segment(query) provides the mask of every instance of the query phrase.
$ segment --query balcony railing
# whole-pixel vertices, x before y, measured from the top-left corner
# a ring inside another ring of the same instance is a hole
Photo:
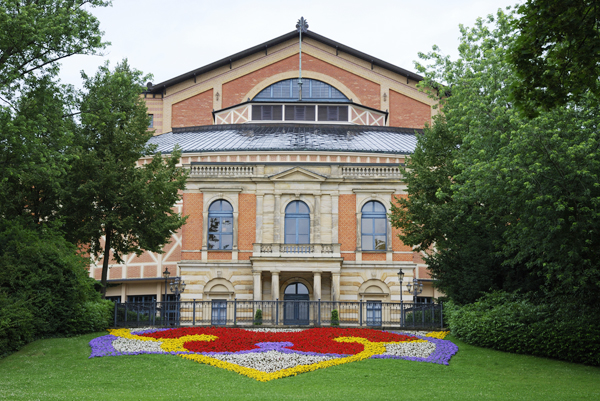
[[[399,167],[395,166],[390,167],[388,166],[342,166],[342,174],[344,177],[373,178],[401,178],[401,173]]]
[[[254,176],[254,166],[234,165],[192,165],[190,168],[190,176],[195,177],[229,177],[250,176]]]
[[[406,302],[371,302],[367,301],[351,302],[317,301],[243,301],[238,299],[205,301],[197,300],[142,303],[129,303],[115,304],[113,323],[115,327],[180,326],[237,326],[260,327],[260,325],[271,326],[329,326],[338,324],[347,327],[371,327],[437,329],[444,328],[443,304],[429,304]],[[332,310],[338,311],[338,321],[332,321]],[[261,310],[262,320],[256,321],[256,310]]]
[[[253,246],[253,256],[274,257],[319,257],[341,257],[340,248],[340,244],[287,244],[265,243],[255,243]]]

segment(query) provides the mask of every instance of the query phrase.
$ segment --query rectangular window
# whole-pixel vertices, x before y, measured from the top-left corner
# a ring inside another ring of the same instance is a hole
[[[315,121],[315,106],[305,106],[285,105],[285,121]]]
[[[318,121],[348,121],[348,106],[319,106],[318,115]]]
[[[127,302],[140,303],[152,303],[157,300],[156,299],[156,295],[137,295],[133,296],[128,296],[127,301]]]
[[[433,297],[421,297],[417,296],[416,299],[416,303],[430,304],[433,303]]]
[[[153,128],[154,120],[154,115],[152,114],[148,114],[149,120],[149,126],[147,127],[152,128]]]
[[[252,120],[261,121],[259,120],[268,121],[282,121],[282,105],[252,105]]]
[[[109,300],[115,303],[121,303],[121,296],[108,296],[104,298],[108,300]]]
[[[212,301],[212,305],[211,321],[212,325],[227,325],[227,301],[222,299],[216,299]]]
[[[367,326],[382,326],[382,305],[381,301],[367,301],[366,310],[367,308]]]

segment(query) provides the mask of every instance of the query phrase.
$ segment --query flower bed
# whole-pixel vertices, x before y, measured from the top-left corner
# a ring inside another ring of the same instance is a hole
[[[171,329],[140,329],[131,331],[127,329],[109,330],[110,334],[95,339],[90,342],[92,352],[90,357],[145,354],[174,354],[184,358],[234,371],[260,381],[267,381],[331,366],[372,358],[401,359],[446,364],[458,349],[454,344],[443,339],[448,332],[420,332],[416,335],[368,329],[316,328],[302,330],[294,329],[249,329],[198,327],[187,327]]]

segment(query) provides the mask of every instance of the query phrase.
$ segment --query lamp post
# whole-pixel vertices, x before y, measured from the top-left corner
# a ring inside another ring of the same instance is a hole
[[[175,294],[175,299],[176,303],[177,313],[176,318],[178,326],[179,324],[179,295],[185,291],[186,283],[179,277],[175,277],[170,283],[170,291]]]
[[[407,288],[410,293],[412,293],[413,297],[413,303],[416,303],[416,298],[418,294],[422,293],[423,289],[423,285],[419,279],[418,281],[415,277],[412,281],[407,284]]]
[[[167,295],[168,279],[170,275],[170,273],[166,267],[164,273],[163,271],[163,276],[165,279],[165,287],[164,298],[162,304],[163,325],[166,325],[166,301]]]
[[[400,299],[402,302],[402,287],[404,276],[404,272],[400,269],[397,274],[399,279],[400,293]]]

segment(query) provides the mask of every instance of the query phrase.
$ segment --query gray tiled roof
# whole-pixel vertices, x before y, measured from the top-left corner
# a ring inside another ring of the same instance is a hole
[[[183,128],[175,128],[171,132],[152,137],[150,143],[158,145],[158,151],[169,154],[177,143],[184,153],[197,152],[250,151],[282,151],[367,152],[401,154],[409,154],[414,151],[416,144],[416,136],[421,130],[408,128],[346,125],[294,124],[255,124],[217,125]]]

